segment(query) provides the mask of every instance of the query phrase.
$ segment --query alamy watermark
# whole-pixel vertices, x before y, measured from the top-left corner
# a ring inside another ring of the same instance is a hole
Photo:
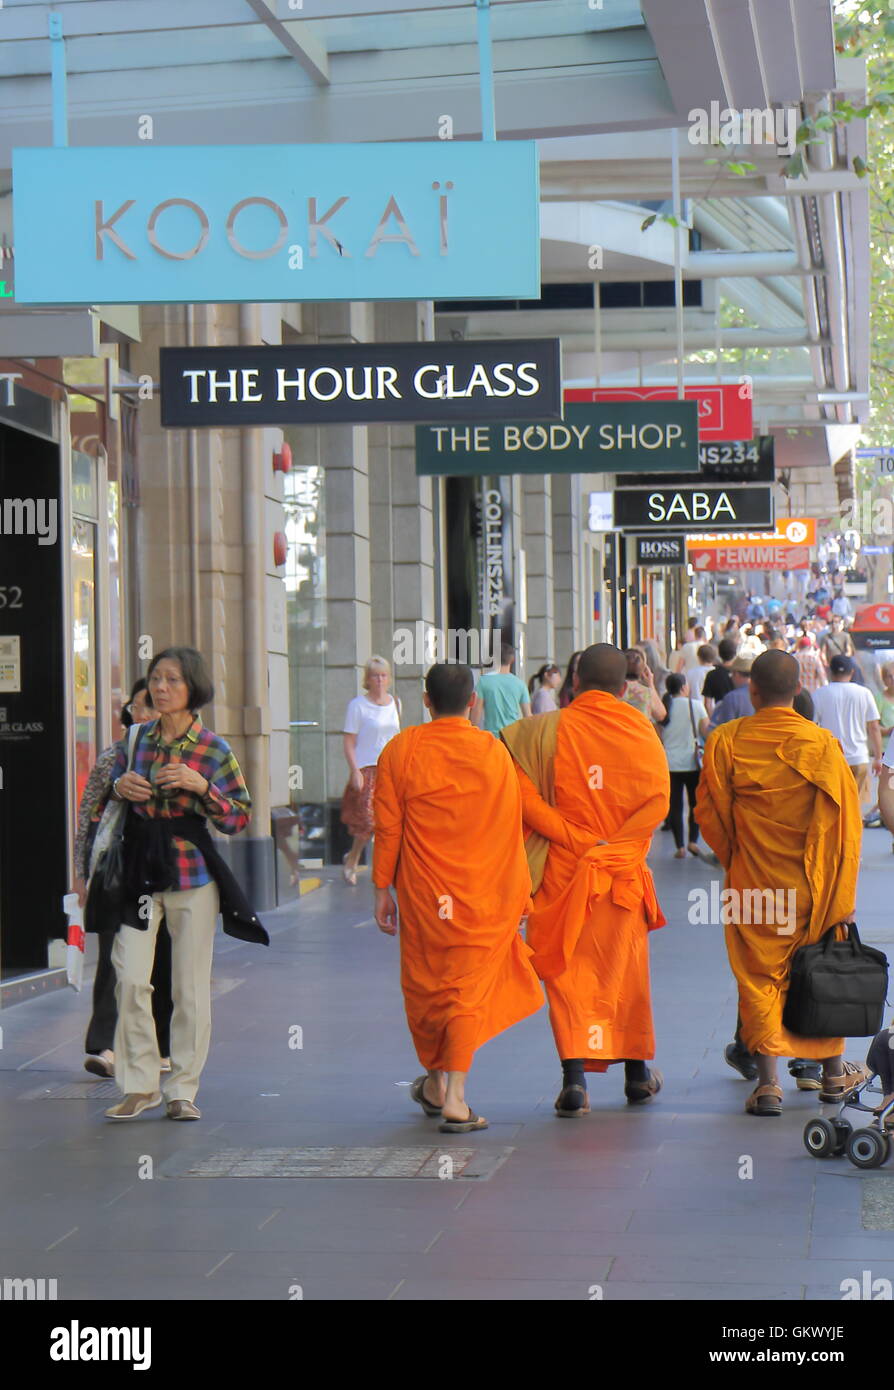
[[[688,920],[691,925],[770,925],[776,927],[776,935],[793,935],[796,925],[796,888],[772,888],[740,890],[722,887],[715,879],[708,888],[691,889],[688,895]]]
[[[795,152],[799,117],[795,108],[748,108],[741,110],[720,106],[719,100],[710,101],[708,108],[693,108],[688,113],[689,128],[687,137],[692,145],[773,145],[791,155]]]
[[[0,500],[0,535],[28,535],[37,537],[38,545],[55,545],[58,535],[58,503],[56,499],[8,498]]]
[[[411,665],[426,668],[434,663],[444,662],[465,664],[474,667],[493,665],[501,640],[501,632],[491,629],[441,629],[422,621],[417,621],[414,626],[395,629],[392,635],[393,661],[394,666]]]

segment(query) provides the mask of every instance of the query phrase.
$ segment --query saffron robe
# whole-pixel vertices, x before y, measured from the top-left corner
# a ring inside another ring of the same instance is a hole
[[[542,990],[520,931],[520,921],[530,904],[530,883],[523,843],[520,794],[510,756],[494,736],[472,726],[466,718],[446,716],[401,732],[388,743],[379,758],[374,801],[375,839],[372,882],[381,889],[394,885],[398,902],[402,984],[409,1026],[420,1062],[427,1070],[468,1071],[477,1047],[543,1006]]]
[[[646,859],[653,831],[667,816],[670,780],[663,748],[648,718],[613,696],[599,691],[583,691],[566,710],[509,725],[501,733],[517,764],[535,899],[526,934],[538,973],[545,982],[554,1037],[560,1059],[583,1059],[586,1071],[603,1071],[614,1061],[654,1057],[647,932],[665,924]]]
[[[831,926],[841,922],[854,909],[862,832],[861,812],[856,785],[836,739],[788,707],[771,707],[720,726],[707,740],[695,815],[704,837],[726,869],[725,888],[730,890],[722,916],[731,968],[738,982],[742,1040],[751,1051],[777,1056],[821,1059],[842,1053],[841,1038],[804,1038],[790,1033],[781,1025],[792,957],[799,946],[816,943]],[[780,923],[771,908],[768,889],[774,905],[783,900],[795,910]]]

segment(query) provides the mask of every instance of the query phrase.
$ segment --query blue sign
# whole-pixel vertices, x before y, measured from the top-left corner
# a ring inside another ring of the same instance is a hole
[[[867,555],[883,555],[892,553],[892,546],[888,545],[883,545],[879,546],[863,546],[860,553]]]
[[[186,147],[19,149],[13,153],[13,204],[16,252],[16,300],[20,303],[65,304],[404,300],[466,298],[539,298],[540,292],[538,163],[535,142],[434,142],[419,143]]]

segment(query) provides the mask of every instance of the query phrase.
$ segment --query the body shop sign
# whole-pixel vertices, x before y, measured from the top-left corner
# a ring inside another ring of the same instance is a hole
[[[464,298],[536,298],[540,295],[539,184],[536,145],[530,141],[436,142],[190,147],[20,149],[13,154],[13,204],[16,244],[16,298],[19,303],[74,304],[397,300]]]

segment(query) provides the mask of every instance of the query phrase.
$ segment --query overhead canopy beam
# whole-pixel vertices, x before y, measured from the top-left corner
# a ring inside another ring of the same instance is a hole
[[[67,37],[95,37],[116,34],[227,27],[253,24],[260,20],[272,28],[252,0],[247,0],[256,17],[247,12],[246,0],[146,0],[127,0],[127,4],[111,5],[108,0],[65,0],[60,4],[4,5],[0,35],[0,43],[46,38],[49,13],[54,10],[63,15]],[[393,0],[386,5],[383,0],[304,0],[300,20],[288,21],[283,27],[289,28],[315,20],[321,21],[348,18],[398,17],[402,14],[429,13],[470,9],[470,0]],[[535,0],[491,0],[492,5],[498,6],[509,3],[535,3]],[[264,5],[276,25],[283,23]],[[470,12],[470,26],[475,18]]]
[[[315,29],[305,21],[298,21],[286,25],[273,14],[265,0],[245,0],[251,9],[291,56],[295,58],[303,69],[319,87],[328,86],[330,82],[328,54],[324,43]]]

